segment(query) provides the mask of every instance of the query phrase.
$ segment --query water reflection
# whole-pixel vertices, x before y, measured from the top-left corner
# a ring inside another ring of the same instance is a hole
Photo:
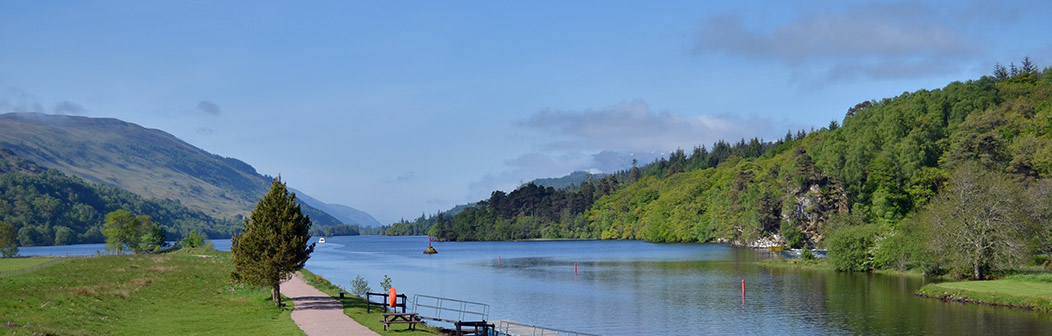
[[[1008,332],[1046,335],[1052,331],[1052,321],[1044,315],[992,307],[956,305],[913,297],[912,293],[924,283],[918,278],[763,267],[754,262],[770,254],[718,245],[667,245],[616,241],[594,242],[435,242],[439,255],[423,256],[426,238],[351,237],[334,240],[344,245],[317,250],[307,267],[346,286],[357,273],[374,282],[389,273],[401,291],[466,299],[492,304],[491,319],[510,319],[559,328],[612,334],[982,334]],[[743,306],[741,296],[741,280],[746,282],[746,300]]]
[[[847,334],[880,335],[954,335],[1003,334],[1052,335],[1052,321],[1049,314],[985,306],[956,304],[914,297],[912,293],[925,283],[922,278],[764,267],[755,262],[772,254],[720,245],[690,245],[654,244],[632,241],[495,242],[435,242],[438,255],[424,255],[427,237],[335,237],[317,246],[306,267],[348,289],[354,276],[362,275],[376,291],[384,275],[389,275],[400,292],[410,294],[428,294],[491,304],[491,319],[509,319],[551,327],[612,335],[690,334],[838,335]],[[22,248],[22,255],[89,255],[105,248],[102,244],[59,247]],[[229,250],[229,240],[213,240],[219,250]],[[747,287],[744,305],[741,296],[742,279]]]

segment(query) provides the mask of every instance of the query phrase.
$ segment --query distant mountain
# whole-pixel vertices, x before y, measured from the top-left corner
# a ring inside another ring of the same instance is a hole
[[[594,181],[609,175],[610,174],[600,173],[593,174],[588,172],[579,171],[571,173],[571,174],[556,178],[539,178],[530,182],[543,187],[551,187],[557,189],[563,189],[575,186],[580,186],[582,182],[589,181]]]
[[[28,113],[9,113],[0,115],[0,147],[19,157],[46,168],[54,169],[89,181],[127,190],[148,199],[175,200],[188,207],[219,219],[230,219],[248,215],[269,187],[273,177],[258,174],[252,166],[239,160],[215,155],[193,146],[165,132],[110,118],[96,118]],[[319,209],[304,204],[303,209],[317,225],[336,225],[341,221]]]
[[[369,234],[395,236],[424,235],[430,235],[432,226],[441,221],[447,221],[462,212],[477,205],[477,203],[469,203],[458,205],[449,210],[439,212],[433,215],[423,215],[413,221],[401,220],[390,225],[381,226],[377,228],[369,230],[363,230],[361,234]]]
[[[345,205],[325,203],[294,189],[298,199],[310,206],[321,210],[333,216],[343,224],[355,225],[362,228],[371,227],[378,227],[382,225],[379,221],[369,214],[363,211]]]
[[[592,155],[592,162],[588,172],[595,173],[602,173],[611,174],[630,169],[633,164],[634,159],[637,166],[641,166],[649,164],[666,156],[666,153],[654,152],[639,152],[627,154],[619,152],[609,151],[602,151]]]

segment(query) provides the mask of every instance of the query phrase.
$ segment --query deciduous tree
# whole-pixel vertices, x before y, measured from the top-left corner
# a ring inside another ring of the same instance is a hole
[[[942,263],[961,274],[969,274],[974,280],[986,280],[989,270],[1010,268],[1022,262],[1027,252],[1027,237],[1034,233],[1035,218],[1032,214],[1041,213],[1018,185],[1003,174],[987,170],[973,162],[960,166],[951,177],[949,187],[932,201],[928,220],[932,226],[932,249]]]
[[[146,215],[134,216],[129,211],[123,210],[116,210],[107,214],[105,218],[105,230],[103,231],[107,238],[106,243],[106,249],[110,251],[115,251],[118,255],[122,253],[125,247],[137,251],[143,231],[143,224],[148,223],[152,221],[151,217]]]

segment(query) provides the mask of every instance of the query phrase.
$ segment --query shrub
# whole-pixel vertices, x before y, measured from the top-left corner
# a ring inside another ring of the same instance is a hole
[[[361,297],[365,297],[366,293],[370,292],[372,290],[369,286],[364,278],[359,275],[357,275],[355,279],[351,281],[351,294]]]
[[[841,271],[867,271],[871,269],[873,265],[871,251],[874,245],[875,238],[878,228],[873,225],[859,225],[857,226],[846,226],[838,229],[832,232],[827,241],[828,251],[828,258],[836,270]]]
[[[393,286],[392,287],[391,281],[392,279],[385,274],[384,276],[384,280],[380,283],[380,285],[383,289],[383,293],[388,293]]]
[[[795,249],[800,248],[804,246],[804,238],[802,232],[793,224],[787,221],[782,223],[780,231],[788,246]]]
[[[809,249],[804,248],[801,254],[801,259],[806,260],[813,260],[816,258],[813,252]]]
[[[199,233],[196,231],[192,231],[189,235],[180,241],[181,246],[191,248],[199,248],[209,250],[213,248],[213,245],[204,234]]]
[[[874,242],[873,255],[873,268],[890,268],[905,271],[911,269],[922,269],[929,273],[936,268],[932,255],[927,246],[930,238],[923,225],[919,225],[914,218],[908,218],[893,229],[877,237]]]

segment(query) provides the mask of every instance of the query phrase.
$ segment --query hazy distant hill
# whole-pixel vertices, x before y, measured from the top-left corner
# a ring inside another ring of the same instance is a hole
[[[297,190],[293,190],[301,202],[323,211],[333,216],[343,224],[357,225],[362,228],[371,227],[378,227],[382,225],[379,221],[369,214],[363,211],[347,206],[339,204],[329,204],[316,199],[305,194]]]
[[[22,113],[0,114],[0,147],[43,167],[50,168],[94,182],[130,191],[149,199],[174,199],[191,208],[221,219],[230,219],[238,215],[247,216],[258,200],[269,188],[272,177],[259,174],[253,167],[239,160],[215,155],[193,146],[163,131],[146,128],[116,119]],[[323,211],[305,205],[304,210],[317,225],[333,225],[342,222]]]
[[[533,180],[532,183],[545,187],[552,187],[556,189],[562,189],[574,186],[580,186],[582,182],[589,181],[594,181],[609,175],[609,174],[600,173],[594,174],[588,172],[579,171],[571,173],[571,174],[556,178],[542,178]]]

